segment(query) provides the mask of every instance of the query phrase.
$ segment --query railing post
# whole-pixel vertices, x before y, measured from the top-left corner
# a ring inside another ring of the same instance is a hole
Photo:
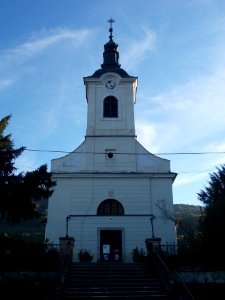
[[[66,218],[66,237],[68,237],[68,223],[71,217],[70,216],[69,214]]]
[[[148,254],[150,254],[158,250],[160,250],[161,246],[161,238],[149,238],[145,240],[145,242]]]
[[[72,262],[73,260],[73,252],[75,240],[73,237],[69,237],[68,235],[64,237],[60,237],[59,239],[60,247],[60,256],[64,256],[69,255]]]
[[[152,239],[154,239],[155,238],[154,233],[154,226],[153,222],[155,218],[155,216],[153,215],[151,215],[150,218],[151,227],[152,231]]]

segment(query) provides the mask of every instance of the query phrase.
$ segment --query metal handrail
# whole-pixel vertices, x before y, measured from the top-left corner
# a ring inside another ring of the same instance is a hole
[[[71,262],[71,257],[69,254],[65,254],[61,256],[58,270],[55,277],[53,281],[48,295],[47,300],[59,300],[62,298],[62,294],[64,285],[65,277],[67,273],[69,266]]]
[[[159,249],[154,249],[154,255],[157,259],[160,264],[161,268],[161,269],[166,277],[166,281],[168,282],[165,282],[165,279],[163,280],[164,282],[163,282],[167,289],[168,290],[173,289],[174,284],[179,282],[180,283],[182,288],[182,292],[181,299],[190,300],[195,300],[195,299],[191,292],[185,283],[181,278],[177,272],[173,270],[170,270],[161,256],[158,250]],[[174,292],[178,292],[176,289]]]

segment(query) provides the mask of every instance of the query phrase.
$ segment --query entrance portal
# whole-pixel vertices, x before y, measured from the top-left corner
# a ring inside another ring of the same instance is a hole
[[[122,231],[120,230],[101,230],[100,233],[100,261],[105,261],[112,262],[121,261],[122,259]]]

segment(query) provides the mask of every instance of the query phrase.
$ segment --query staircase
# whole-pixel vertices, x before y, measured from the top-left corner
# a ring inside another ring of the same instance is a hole
[[[96,299],[105,299],[109,300],[118,299],[116,300],[125,299],[153,299],[164,300],[168,299],[165,292],[156,276],[151,272],[146,270],[141,264],[127,263],[102,264],[94,263],[73,263],[71,266],[65,279],[62,299],[67,300]]]

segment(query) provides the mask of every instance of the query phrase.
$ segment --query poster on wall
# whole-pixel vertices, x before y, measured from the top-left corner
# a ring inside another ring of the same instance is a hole
[[[103,254],[109,254],[110,252],[110,245],[108,244],[104,244],[103,247]]]

